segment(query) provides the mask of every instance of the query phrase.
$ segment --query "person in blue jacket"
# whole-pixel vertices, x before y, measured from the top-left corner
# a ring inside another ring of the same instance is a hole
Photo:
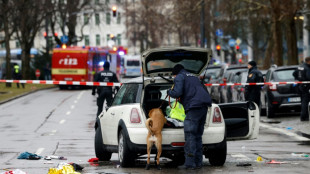
[[[173,88],[168,90],[167,93],[170,97],[175,98],[180,98],[179,102],[184,106],[186,117],[184,121],[184,126],[185,144],[184,148],[185,156],[185,162],[182,166],[178,166],[179,169],[192,169],[190,170],[200,169],[202,166],[203,155],[202,146],[202,137],[204,129],[208,107],[211,106],[211,97],[206,89],[197,77],[190,73],[185,70],[181,64],[176,64],[173,69],[171,74],[175,76]]]

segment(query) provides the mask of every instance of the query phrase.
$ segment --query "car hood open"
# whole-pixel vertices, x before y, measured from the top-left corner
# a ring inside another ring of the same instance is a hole
[[[175,65],[179,64],[183,65],[186,70],[191,73],[197,76],[205,69],[208,64],[209,60],[211,59],[212,53],[211,49],[202,48],[184,47],[168,47],[166,48],[162,48],[150,49],[142,53],[142,64],[143,72],[144,76],[149,77],[167,76],[171,76],[172,70]]]

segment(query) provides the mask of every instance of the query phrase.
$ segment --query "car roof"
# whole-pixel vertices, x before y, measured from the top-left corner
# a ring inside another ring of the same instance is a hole
[[[283,70],[287,69],[298,68],[298,65],[286,65],[284,66],[280,66],[274,67],[274,66],[269,69],[279,70]]]

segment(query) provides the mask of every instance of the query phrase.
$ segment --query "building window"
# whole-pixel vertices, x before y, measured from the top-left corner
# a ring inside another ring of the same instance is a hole
[[[100,23],[100,16],[97,12],[97,14],[95,14],[95,21],[96,25],[99,25]]]
[[[95,5],[98,5],[100,0],[95,0]]]
[[[111,40],[110,39],[110,34],[107,34],[107,41]]]
[[[107,14],[106,12],[106,24],[109,25],[110,25],[111,21],[111,15],[109,11]]]
[[[121,24],[121,19],[120,12],[118,12],[117,19],[117,24]]]
[[[111,2],[108,0],[106,0],[105,3],[108,4]]]
[[[100,46],[100,35],[98,33],[96,36],[96,46]]]
[[[118,34],[117,37],[117,45],[121,45],[121,34]]]
[[[116,1],[119,5],[121,2],[121,0],[116,0]]]
[[[90,45],[89,36],[90,35],[86,35],[84,36],[85,42],[85,46],[89,46]]]
[[[17,39],[15,43],[16,47],[16,48],[20,48],[20,43]]]
[[[87,25],[89,22],[89,18],[88,14],[84,14],[84,25]]]

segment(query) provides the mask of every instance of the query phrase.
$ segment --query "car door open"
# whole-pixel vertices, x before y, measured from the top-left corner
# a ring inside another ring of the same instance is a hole
[[[225,121],[226,129],[226,135],[227,139],[253,139],[257,138],[259,131],[259,118],[260,116],[258,106],[252,102],[240,102],[238,103],[233,103],[217,104],[220,108]]]

